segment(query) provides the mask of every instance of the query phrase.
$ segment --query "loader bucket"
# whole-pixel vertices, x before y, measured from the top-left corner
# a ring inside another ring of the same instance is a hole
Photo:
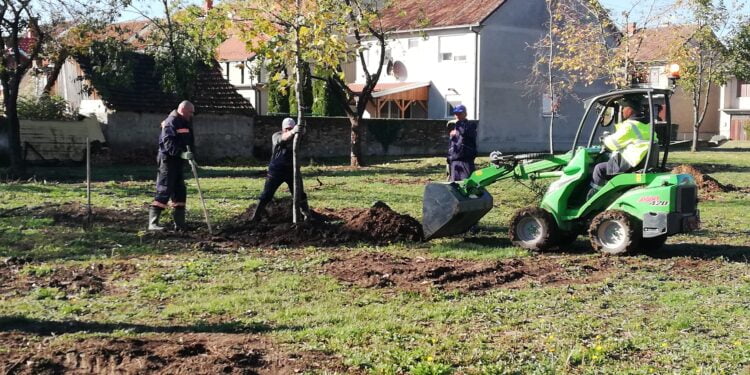
[[[449,236],[466,232],[484,216],[493,206],[493,198],[488,192],[483,190],[481,196],[464,196],[454,183],[428,183],[425,188],[423,199],[423,230],[426,241],[433,238]]]

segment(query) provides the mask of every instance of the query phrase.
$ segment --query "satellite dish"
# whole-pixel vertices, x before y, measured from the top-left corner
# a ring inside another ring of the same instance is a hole
[[[396,61],[393,65],[392,72],[393,70],[393,75],[396,79],[400,81],[404,81],[408,78],[408,74],[407,69],[404,63],[400,61]]]

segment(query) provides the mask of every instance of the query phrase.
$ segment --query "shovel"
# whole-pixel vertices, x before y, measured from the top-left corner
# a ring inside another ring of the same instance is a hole
[[[208,229],[209,235],[213,236],[212,229],[209,218],[205,203],[204,197],[200,185],[197,170],[197,165],[192,157],[189,161],[198,191],[205,219]],[[190,148],[191,147],[187,146],[187,151],[190,152]]]

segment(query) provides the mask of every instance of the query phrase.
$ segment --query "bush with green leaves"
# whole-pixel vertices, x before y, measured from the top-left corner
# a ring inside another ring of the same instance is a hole
[[[18,101],[18,115],[19,119],[30,120],[68,120],[74,117],[68,109],[68,102],[63,98],[56,95],[43,95],[39,97],[20,97]]]

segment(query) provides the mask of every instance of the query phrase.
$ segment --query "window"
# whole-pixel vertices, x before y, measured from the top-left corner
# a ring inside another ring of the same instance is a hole
[[[225,62],[225,79],[228,81],[230,81],[230,64],[229,62]]]
[[[244,64],[240,63],[238,65],[240,72],[240,84],[244,84],[245,82],[245,75],[244,73],[245,69]]]
[[[439,62],[447,61],[464,62],[467,60],[467,55],[468,53],[466,39],[462,36],[444,36],[439,38],[439,54],[438,56]]]
[[[410,49],[418,47],[419,44],[419,40],[415,38],[413,39],[409,39],[408,42],[408,48]]]
[[[738,80],[737,87],[737,96],[740,97],[750,97],[750,82],[749,82],[742,80]]]

